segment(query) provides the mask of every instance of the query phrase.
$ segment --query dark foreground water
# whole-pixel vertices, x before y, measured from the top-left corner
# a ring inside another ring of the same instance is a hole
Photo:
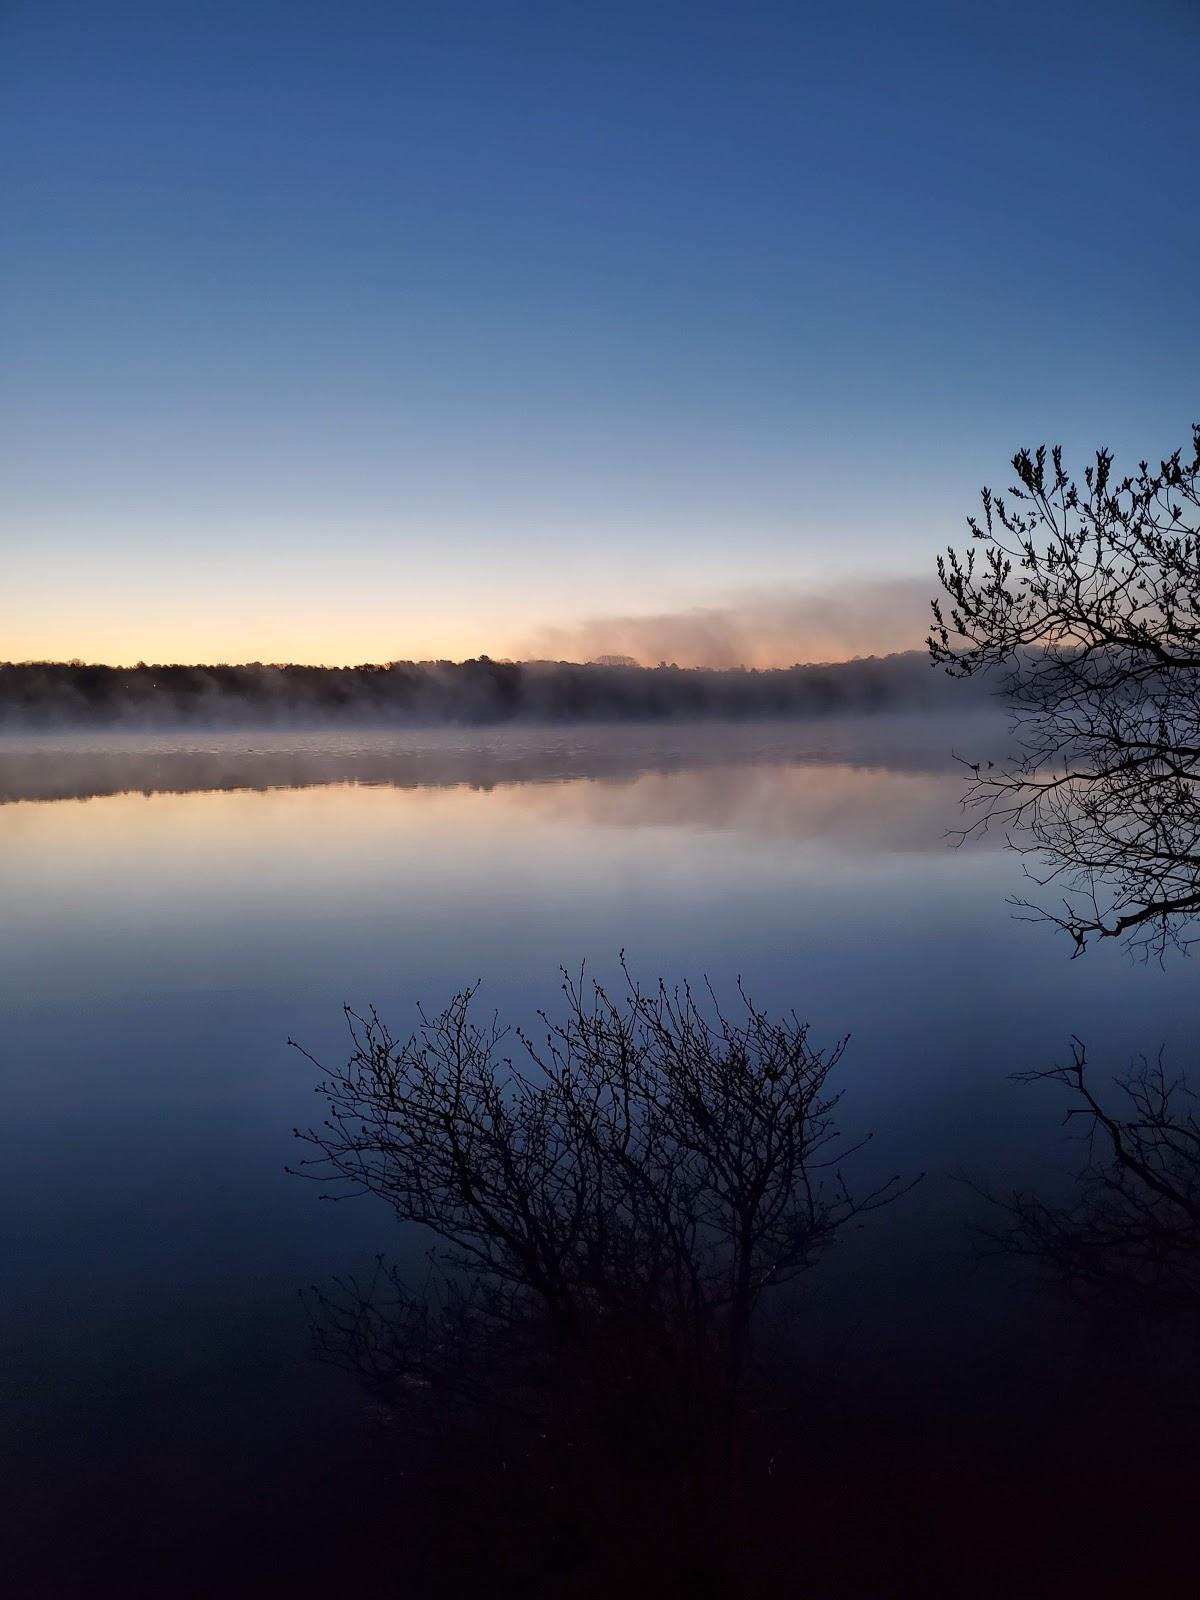
[[[641,977],[709,977],[720,991],[740,975],[763,1008],[796,1008],[821,1042],[853,1034],[841,1075],[845,1127],[877,1135],[849,1170],[863,1180],[924,1170],[925,1181],[813,1276],[785,1338],[819,1393],[835,1394],[876,1496],[902,1493],[929,1525],[903,1548],[960,1544],[983,1594],[990,1517],[997,1550],[1033,1540],[1008,1593],[1101,1593],[1106,1572],[1151,1569],[1163,1534],[1137,1507],[1112,1552],[1096,1542],[1122,1498],[1120,1449],[1099,1473],[1097,1526],[1074,1540],[1053,1511],[1055,1473],[1090,1469],[1054,1431],[1059,1398],[1095,1410],[1088,1369],[1114,1359],[1086,1326],[994,1264],[980,1267],[967,1227],[980,1205],[954,1173],[1053,1190],[1078,1158],[1052,1091],[1012,1085],[1008,1074],[1062,1058],[1072,1032],[1084,1037],[1102,1074],[1161,1044],[1185,1066],[1198,1021],[1194,965],[1142,966],[1111,948],[1072,962],[1061,938],[1014,920],[1004,897],[1020,888],[1019,863],[1000,847],[947,845],[962,778],[951,757],[976,737],[950,720],[851,724],[396,735],[60,738],[0,747],[0,1263],[4,1563],[13,1594],[310,1593],[348,1582],[405,1494],[393,1439],[351,1380],[313,1360],[299,1291],[397,1245],[389,1215],[369,1201],[323,1206],[311,1186],[285,1175],[293,1126],[319,1116],[311,1066],[285,1045],[293,1035],[321,1058],[345,1053],[341,1004],[374,1005],[402,1032],[420,999],[435,1006],[478,977],[485,1001],[518,1022],[555,1000],[560,963],[612,977],[620,948]],[[1154,1419],[1126,1452],[1131,1484],[1167,1467]],[[418,1593],[400,1558],[375,1558],[370,1592]],[[974,1520],[955,1478],[975,1467],[998,1502]],[[921,1593],[918,1571],[885,1592]],[[1029,1533],[1035,1500],[1047,1523]]]

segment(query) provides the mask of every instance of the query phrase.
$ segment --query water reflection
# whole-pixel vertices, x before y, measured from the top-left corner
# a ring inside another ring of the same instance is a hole
[[[296,788],[343,783],[399,788],[467,786],[487,790],[509,784],[626,780],[645,774],[738,770],[755,766],[830,765],[918,773],[953,771],[955,748],[977,753],[1004,738],[999,718],[885,717],[808,723],[656,724],[575,729],[429,730],[419,733],[284,734],[211,734],[201,742],[166,734],[0,737],[0,804],[24,800],[83,799],[119,793],[159,794],[218,790]]]
[[[895,719],[861,728],[829,724],[820,743],[795,726],[591,731],[584,736],[509,734],[466,743],[452,733],[406,741],[385,735],[317,743],[281,737],[246,744],[230,736],[204,749],[176,748],[160,739],[125,742],[0,746],[0,805],[68,800],[329,789],[323,823],[336,831],[342,826],[334,812],[380,815],[381,798],[346,794],[348,787],[403,791],[467,790],[490,796],[485,825],[690,829],[736,832],[762,843],[817,841],[844,849],[939,850],[957,817],[947,779],[956,769],[946,734],[936,723]],[[427,824],[450,815],[454,827],[469,828],[486,814],[481,806],[423,795],[408,802]],[[248,812],[206,808],[202,816],[214,825],[243,826]],[[147,841],[155,826],[144,807],[119,813]],[[121,825],[93,814],[71,830],[89,835]],[[964,731],[967,749],[980,747],[979,728]]]

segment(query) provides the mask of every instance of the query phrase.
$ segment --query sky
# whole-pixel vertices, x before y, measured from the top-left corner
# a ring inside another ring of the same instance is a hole
[[[1200,411],[1197,317],[1200,0],[767,3],[289,0],[0,0],[0,659],[329,661],[626,652],[691,660],[732,649],[761,665],[921,644],[921,581],[1019,445],[1060,440],[1077,463],[1099,444],[1154,460],[1185,442]]]

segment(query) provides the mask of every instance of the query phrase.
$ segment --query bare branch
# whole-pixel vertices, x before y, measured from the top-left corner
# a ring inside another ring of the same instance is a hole
[[[961,554],[951,548],[937,562],[943,597],[933,602],[932,660],[957,677],[990,675],[1011,706],[1014,751],[1002,765],[974,766],[963,805],[975,815],[965,834],[999,823],[1016,846],[1044,862],[1042,883],[1054,879],[1065,899],[1059,912],[1035,908],[1072,937],[1078,954],[1096,939],[1122,938],[1161,955],[1169,944],[1188,944],[1187,930],[1200,906],[1200,427],[1194,426],[1190,459],[1178,450],[1154,472],[1143,461],[1134,476],[1114,481],[1111,454],[1100,449],[1080,488],[1064,471],[1061,450],[1019,451],[1012,462],[1018,480],[1007,499],[984,489],[982,520],[968,519],[974,544]]]
[[[374,1194],[440,1241],[429,1281],[415,1290],[381,1264],[369,1282],[348,1279],[316,1298],[319,1348],[392,1397],[448,1396],[542,1415],[544,1430],[586,1414],[595,1430],[614,1408],[677,1446],[705,1483],[729,1458],[760,1297],[813,1267],[838,1236],[910,1186],[895,1176],[856,1196],[841,1169],[862,1145],[842,1148],[834,1117],[839,1097],[829,1084],[846,1042],[816,1050],[799,1018],[771,1019],[739,987],[737,1007],[725,1011],[706,986],[704,1006],[690,987],[642,989],[622,961],[624,992],[615,997],[581,973],[562,973],[563,1014],[544,1014],[537,1040],[516,1033],[520,1065],[501,1053],[507,1035],[495,1019],[476,1024],[469,988],[399,1042],[376,1015],[346,1012],[354,1053],[319,1085],[329,1116],[298,1136],[311,1153],[298,1169],[333,1194]]]

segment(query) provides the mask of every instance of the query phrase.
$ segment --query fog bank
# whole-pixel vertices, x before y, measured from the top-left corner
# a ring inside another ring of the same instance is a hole
[[[766,669],[799,662],[840,662],[846,659],[906,652],[923,639],[929,628],[930,584],[927,576],[859,580],[798,591],[789,587],[736,594],[721,604],[647,615],[608,615],[540,629],[524,643],[522,654],[585,660],[622,655],[638,665],[652,666],[663,660],[684,667],[725,669],[739,667]]]

